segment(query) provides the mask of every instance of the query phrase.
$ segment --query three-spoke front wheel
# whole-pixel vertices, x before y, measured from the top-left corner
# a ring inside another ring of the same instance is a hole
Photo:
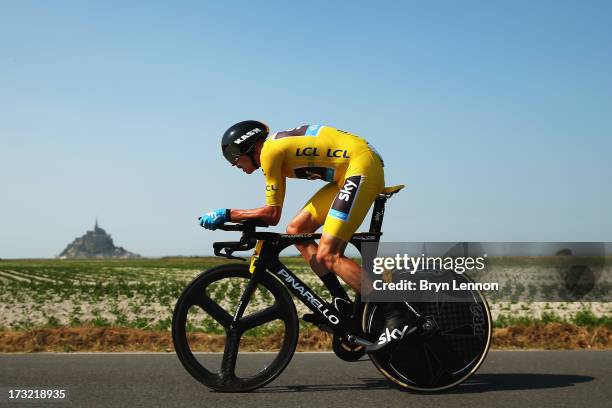
[[[295,306],[285,287],[268,273],[261,273],[254,277],[246,265],[230,264],[213,268],[199,275],[185,289],[179,298],[175,307],[172,324],[173,343],[177,354],[185,369],[196,379],[213,390],[229,392],[246,392],[260,387],[270,382],[280,374],[292,358],[297,343],[299,326]],[[244,315],[233,324],[233,316],[246,290],[251,292],[243,301]],[[244,351],[275,350],[271,353],[260,353],[244,358]],[[222,354],[208,352],[223,350]],[[252,279],[256,280],[249,285]]]

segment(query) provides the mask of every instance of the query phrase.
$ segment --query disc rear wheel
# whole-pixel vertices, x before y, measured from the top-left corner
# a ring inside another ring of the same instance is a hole
[[[443,294],[428,302],[411,302],[407,303],[420,315],[417,331],[405,337],[393,350],[370,354],[370,359],[381,373],[390,380],[405,388],[418,391],[440,391],[457,385],[469,378],[481,365],[490,347],[492,328],[490,311],[487,303],[481,293],[475,290],[467,290],[460,293],[454,292],[451,299]],[[392,304],[370,303],[365,306],[363,317],[364,332],[375,337],[384,330],[385,316]],[[466,282],[471,281],[464,275],[457,275],[455,279]]]

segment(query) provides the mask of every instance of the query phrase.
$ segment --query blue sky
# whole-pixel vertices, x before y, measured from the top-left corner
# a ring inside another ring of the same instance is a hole
[[[612,24],[612,3],[604,1],[330,2],[128,2],[22,2],[4,3],[0,19],[0,257],[55,257],[71,240],[93,226],[96,215],[118,244],[147,256],[210,254],[212,240],[227,240],[231,234],[204,231],[196,224],[199,213],[220,207],[247,208],[263,205],[262,172],[247,176],[227,165],[220,153],[219,138],[233,122],[253,118],[265,121],[276,131],[307,123],[329,124],[361,135],[375,145],[385,159],[387,184],[408,184],[408,188],[390,201],[385,226],[385,241],[612,241],[612,165]],[[283,228],[321,183],[291,179],[281,224]]]

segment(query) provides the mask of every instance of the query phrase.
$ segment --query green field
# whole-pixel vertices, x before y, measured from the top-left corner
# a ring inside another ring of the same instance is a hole
[[[43,327],[113,326],[154,330],[169,330],[171,323],[172,310],[179,295],[186,284],[201,272],[216,265],[228,262],[220,258],[207,257],[203,258],[175,258],[119,260],[0,260],[0,330],[27,330]],[[520,324],[527,324],[535,319],[545,321],[570,321],[597,324],[609,324],[612,308],[611,302],[493,302],[492,309],[498,327]],[[326,293],[321,283],[300,258],[282,258],[285,264],[317,292]],[[231,285],[215,288],[211,296],[231,312],[241,292],[241,285]],[[221,333],[221,328],[215,322],[202,312],[195,311],[190,321],[192,330],[214,333]],[[497,260],[497,268],[515,267],[517,263],[507,259]],[[522,260],[528,267],[539,268],[547,266],[532,260]],[[308,310],[300,303],[295,302],[300,316]],[[253,300],[254,306],[267,300],[262,298]]]
[[[75,327],[89,325],[102,327],[111,326],[158,330],[170,329],[172,311],[176,301],[182,290],[193,278],[203,271],[228,261],[212,258],[183,258],[116,260],[0,260],[0,330],[27,330],[40,327]],[[211,297],[224,305],[229,310],[237,303],[242,287],[232,282],[229,286],[214,288]],[[302,261],[296,258],[284,258],[286,265],[299,274],[316,290],[324,291],[323,286]],[[220,327],[203,313],[189,320],[194,324],[193,329],[210,332],[220,332]]]

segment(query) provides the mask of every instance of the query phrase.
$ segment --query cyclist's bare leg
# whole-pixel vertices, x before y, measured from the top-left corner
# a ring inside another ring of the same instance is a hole
[[[301,242],[295,245],[298,250],[316,274],[320,277],[325,275],[330,272],[339,276],[350,286],[358,292],[361,288],[361,267],[355,262],[344,256],[344,251],[347,245],[346,241],[328,234],[324,233],[319,245],[314,241]],[[287,233],[293,234],[302,233],[311,233],[316,231],[321,225],[308,211],[303,210],[294,217],[287,227]],[[371,290],[371,285],[363,290]]]
[[[288,234],[309,233],[315,232],[321,225],[312,215],[311,213],[305,210],[301,210],[293,219],[286,228]],[[305,241],[295,244],[295,245],[298,250],[306,261],[317,275],[318,276],[322,276],[330,272],[326,269],[316,260],[318,246],[315,241]]]
[[[316,261],[324,270],[328,270],[339,276],[350,286],[359,293],[361,290],[362,269],[359,265],[344,255],[344,251],[348,242],[326,233],[323,234],[319,244],[316,255]],[[371,290],[371,285],[367,285],[366,290]]]

